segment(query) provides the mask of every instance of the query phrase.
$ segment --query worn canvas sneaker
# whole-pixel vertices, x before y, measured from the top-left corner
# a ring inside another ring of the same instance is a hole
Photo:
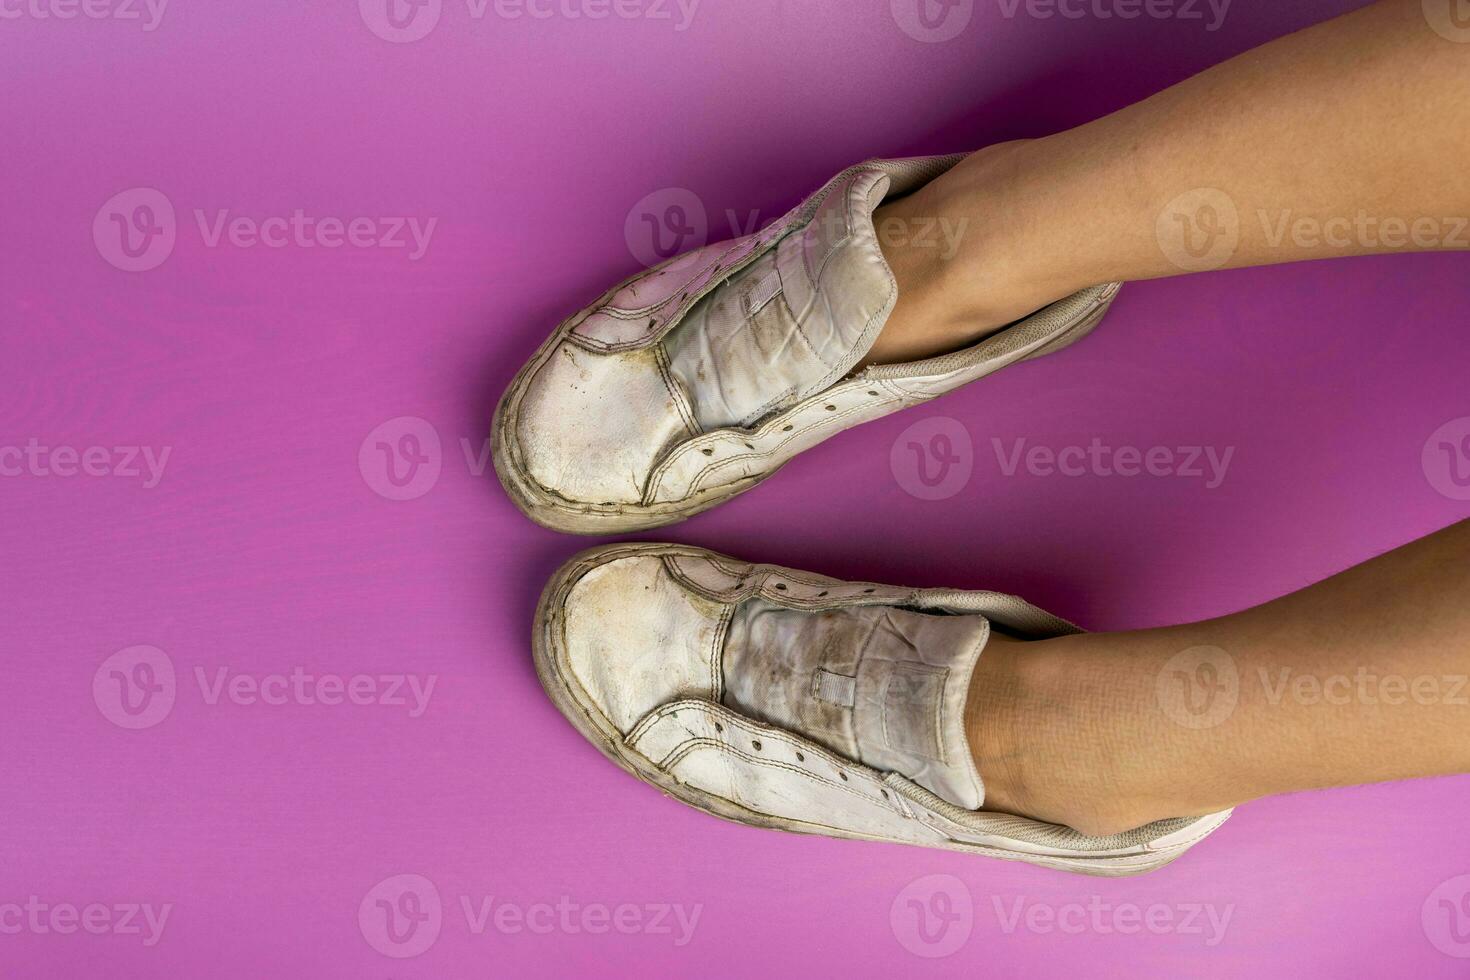
[[[1052,352],[1078,340],[1100,320],[1121,284],[1086,288],[958,352],[910,363],[875,366],[853,373],[876,339],[897,301],[897,284],[879,246],[872,213],[884,200],[909,193],[956,165],[962,156],[867,162],[844,170],[798,207],[758,234],[694,250],[627,281],[560,325],[514,379],[498,406],[492,434],[494,464],[510,496],[534,521],[558,530],[601,535],[675,523],[753,487],[799,453],[845,429],[938,396],[1017,361]]]
[[[1066,827],[981,810],[986,792],[962,724],[970,679],[993,629],[1024,640],[1077,632],[1077,628],[1010,595],[852,583],[771,565],[751,564],[688,546],[628,543],[597,548],[575,557],[557,572],[540,598],[533,643],[538,674],[551,699],[577,729],[620,767],[696,809],[750,826],[960,850],[1096,875],[1131,875],[1162,867],[1223,823],[1230,813],[1164,820],[1108,837],[1088,837]]]

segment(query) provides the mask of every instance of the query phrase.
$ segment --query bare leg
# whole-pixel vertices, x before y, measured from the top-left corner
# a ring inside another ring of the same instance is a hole
[[[1470,43],[1456,43],[1431,28],[1420,0],[1387,0],[1264,45],[1119,112],[1055,136],[988,147],[913,195],[878,210],[880,236],[887,218],[900,234],[884,236],[884,250],[900,282],[900,301],[867,363],[903,361],[955,349],[1084,286],[1116,280],[1139,280],[1213,269],[1382,252],[1468,247],[1470,236],[1462,222],[1470,212],[1470,99]],[[958,247],[945,249],[913,244],[901,232],[936,217],[958,232]]]
[[[1092,833],[1112,833],[1165,817],[1201,815],[1266,795],[1305,789],[1470,772],[1470,521],[1465,521],[1280,599],[1217,620],[1147,631],[1081,635],[1028,643],[1004,640],[988,647],[979,663],[967,708],[967,731],[986,788],[988,808],[1046,819]]]

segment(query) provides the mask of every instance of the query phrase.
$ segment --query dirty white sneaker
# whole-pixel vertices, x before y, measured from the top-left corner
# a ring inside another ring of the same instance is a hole
[[[498,406],[492,434],[494,465],[511,498],[534,520],[553,529],[594,535],[674,524],[750,488],[795,456],[841,431],[940,395],[1019,360],[1052,352],[1080,338],[1100,320],[1121,284],[1087,288],[956,353],[851,373],[879,335],[897,300],[897,284],[879,246],[872,215],[882,201],[909,193],[954,166],[963,156],[867,162],[841,172],[804,203],[758,234],[697,249],[632,278],[559,326],[514,379]]]
[[[560,568],[544,591],[535,622],[534,649],[538,673],[551,699],[577,729],[622,768],[692,807],[757,827],[961,850],[1091,874],[1119,877],[1162,867],[1224,822],[1230,811],[1199,818],[1168,819],[1108,837],[1088,837],[1068,828],[981,810],[986,790],[969,749],[962,721],[970,679],[992,628],[1025,640],[1076,632],[1077,628],[1012,596],[989,592],[911,589],[843,581],[770,565],[750,564],[690,546],[626,543],[588,550]]]

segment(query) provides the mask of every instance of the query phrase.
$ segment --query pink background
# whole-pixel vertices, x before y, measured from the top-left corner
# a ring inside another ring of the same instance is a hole
[[[0,927],[5,903],[173,905],[162,936],[0,931],[0,974],[113,976],[882,975],[926,968],[964,976],[1465,976],[1470,962],[1441,952],[1420,918],[1432,891],[1470,869],[1465,777],[1304,795],[1251,804],[1187,859],[1141,880],[1096,880],[942,852],[771,834],[716,821],[664,799],[609,765],[562,720],[537,687],[527,647],[535,598],[551,570],[585,544],[526,522],[478,463],[496,396],[555,321],[637,267],[638,201],[685,187],[707,208],[712,238],[727,237],[726,209],[768,222],[840,167],[869,155],[935,152],[1050,131],[1091,119],[1257,44],[1356,4],[1239,0],[1217,31],[1198,21],[1040,18],[983,0],[955,39],[931,44],[904,33],[888,3],[704,0],[684,31],[673,18],[473,17],[463,0],[446,0],[434,31],[410,44],[380,39],[353,2],[170,3],[154,31],[133,20],[0,19],[0,177],[8,199],[0,239],[0,447],[50,446],[171,449],[161,481],[20,470],[0,479],[0,616],[7,708],[0,716]],[[1100,331],[1078,347],[828,442],[752,494],[658,536],[849,577],[1014,591],[1093,628],[1144,626],[1227,612],[1297,587],[1470,514],[1420,455],[1435,430],[1467,415],[1464,255],[1389,257],[1213,274],[1128,286]],[[1235,447],[1227,479],[1003,476],[990,442]],[[193,216],[437,218],[425,255],[392,248],[208,245]],[[691,942],[667,934],[471,932],[459,901],[701,906]],[[210,703],[195,677],[230,673],[436,676],[422,716],[392,705]],[[1024,903],[1234,907],[1225,936],[1005,928],[994,909]],[[973,438],[973,478],[947,500],[917,500],[890,469],[890,449],[907,426],[934,415],[956,419]],[[387,959],[359,928],[358,906],[381,880],[421,874],[443,898],[441,935],[417,958]],[[104,202],[131,188],[156,188],[178,213],[174,251],[151,271],[122,272],[92,238]],[[388,500],[365,438],[403,415],[425,419],[441,440],[439,479],[415,500]],[[151,728],[120,728],[103,661],[139,644],[161,649],[176,671],[173,708]],[[970,936],[947,958],[917,958],[901,892],[928,875],[951,875],[974,902]]]

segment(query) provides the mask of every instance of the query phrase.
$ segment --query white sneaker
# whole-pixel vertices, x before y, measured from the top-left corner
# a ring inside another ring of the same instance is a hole
[[[961,850],[1095,875],[1128,876],[1164,866],[1224,822],[1230,813],[1163,820],[1120,834],[1097,838],[1023,817],[978,811],[986,794],[962,725],[970,678],[993,628],[1026,640],[1077,632],[1077,628],[1012,596],[990,592],[906,588],[847,582],[770,565],[749,564],[694,547],[627,543],[595,548],[572,559],[555,574],[543,593],[536,617],[534,647],[538,673],[551,699],[572,724],[619,766],[666,793],[707,813],[757,827]]]
[[[629,280],[559,326],[514,379],[498,407],[492,433],[494,465],[509,495],[531,518],[553,530],[604,535],[677,523],[752,487],[799,453],[848,428],[938,396],[1017,361],[1053,352],[1080,338],[1100,320],[1121,284],[1113,283],[1082,290],[960,351],[911,363],[877,366],[852,374],[879,334],[897,300],[897,284],[878,244],[872,213],[884,200],[911,192],[951,168],[962,156],[867,162],[843,171],[800,206],[758,234],[697,249]]]

